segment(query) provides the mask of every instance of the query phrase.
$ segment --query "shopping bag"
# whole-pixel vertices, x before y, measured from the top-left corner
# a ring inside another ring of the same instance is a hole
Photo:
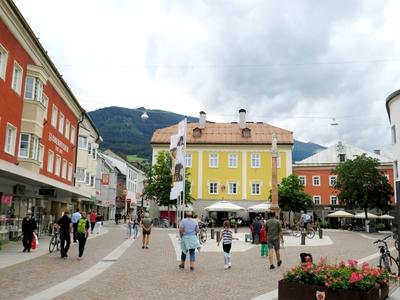
[[[37,235],[35,233],[33,234],[36,244],[36,248],[39,244],[39,241]]]
[[[36,240],[33,236],[31,243],[31,249],[34,249],[32,250],[36,249]]]

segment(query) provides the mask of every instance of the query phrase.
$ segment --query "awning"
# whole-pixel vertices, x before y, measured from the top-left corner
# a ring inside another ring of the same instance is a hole
[[[339,211],[336,211],[327,215],[327,217],[339,217],[348,218],[352,218],[355,216],[352,214],[342,210],[337,210]]]
[[[264,212],[268,211],[271,206],[271,203],[267,202],[263,203],[262,203],[255,205],[253,205],[247,208],[248,211],[251,212]]]
[[[244,208],[240,206],[227,201],[219,201],[205,208],[206,211],[225,212],[235,212],[243,210],[245,210]]]
[[[365,219],[365,212],[361,212],[363,213],[359,213],[354,216],[354,218],[361,219]],[[367,213],[368,217],[368,219],[374,219],[378,218],[378,216],[374,214],[370,213]]]
[[[392,220],[396,218],[392,216],[387,214],[383,214],[385,215],[378,216],[378,218],[383,219],[391,219]]]

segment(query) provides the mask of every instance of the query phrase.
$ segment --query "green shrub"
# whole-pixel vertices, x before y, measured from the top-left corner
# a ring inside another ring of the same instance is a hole
[[[377,225],[375,226],[377,230],[381,230],[385,229],[385,225],[382,223],[377,223],[379,224],[375,224]]]
[[[329,224],[328,221],[324,220],[320,222],[320,227],[323,228],[327,228]]]

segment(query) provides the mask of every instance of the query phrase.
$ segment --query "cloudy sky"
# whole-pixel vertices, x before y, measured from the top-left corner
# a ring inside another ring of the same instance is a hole
[[[368,150],[379,149],[390,153],[390,128],[385,106],[385,98],[394,91],[400,89],[400,1],[329,0],[325,1],[222,0],[194,1],[69,0],[65,1],[43,0],[14,0],[19,8],[82,105],[87,111],[114,105],[132,108],[162,109],[192,116],[203,110],[207,113],[207,119],[214,121],[237,121],[239,108],[246,108],[249,121],[263,121],[293,131],[296,139],[313,142],[328,146],[340,139]],[[332,118],[336,119],[338,126],[331,126]]]

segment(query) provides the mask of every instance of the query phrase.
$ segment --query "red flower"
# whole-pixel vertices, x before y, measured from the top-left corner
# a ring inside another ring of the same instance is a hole
[[[350,277],[349,282],[350,283],[355,283],[360,281],[364,278],[362,274],[355,272],[353,272]]]

